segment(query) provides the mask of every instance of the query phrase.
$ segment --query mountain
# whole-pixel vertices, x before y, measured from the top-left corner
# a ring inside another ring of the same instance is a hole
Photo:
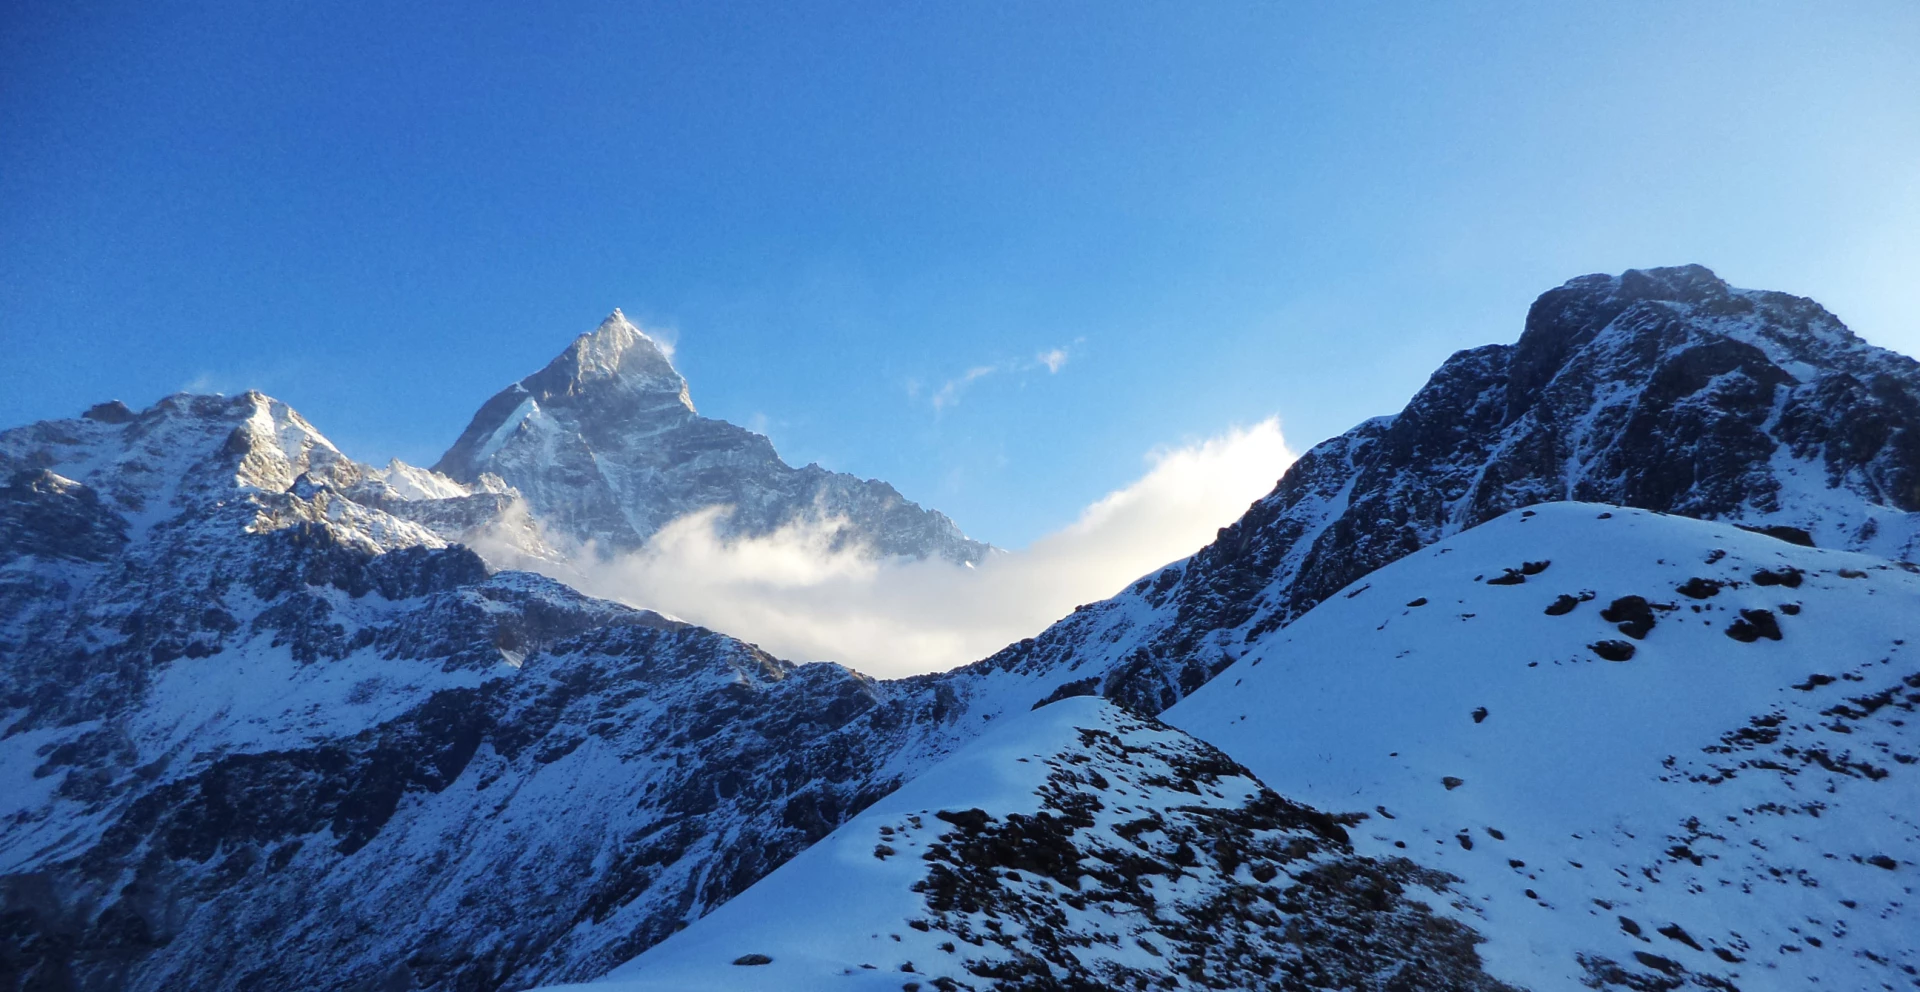
[[[1732,288],[1700,265],[1580,277],[1542,295],[1531,307],[1518,343],[1465,350],[1449,358],[1399,414],[1371,420],[1314,447],[1289,468],[1274,490],[1197,554],[1146,577],[1113,599],[1079,610],[1034,640],[1011,646],[978,666],[1034,678],[1073,671],[1076,682],[1060,691],[1095,691],[1151,714],[1165,709],[1310,608],[1371,570],[1513,509],[1561,499],[1592,501],[1771,528],[1805,542],[1902,559],[1920,557],[1920,363],[1866,344],[1814,301],[1785,294]]]
[[[688,989],[1459,989],[1904,988],[1920,965],[1913,875],[1920,870],[1920,657],[1920,568],[1859,554],[1809,549],[1727,525],[1594,504],[1559,502],[1510,513],[1382,568],[1316,607],[1156,720],[1081,696],[1002,722],[712,913],[582,992]]]
[[[599,973],[732,895],[883,792],[894,779],[875,768],[909,727],[855,721],[874,710],[882,690],[838,665],[794,666],[720,634],[584,596],[544,577],[492,570],[421,520],[453,527],[486,523],[494,498],[402,464],[380,471],[351,461],[285,404],[251,392],[237,397],[171,396],[144,412],[104,403],[82,417],[0,432],[0,529],[0,770],[0,989],[505,988]]]
[[[1421,899],[1443,899],[1455,880],[1395,854],[1359,857],[1337,818],[1278,797],[1224,754],[1167,726],[1091,698],[1076,698],[1012,719],[910,782],[719,909],[586,989],[595,992],[661,992],[690,989],[874,990],[1336,988],[1506,990],[1481,970],[1472,929],[1432,911]]]
[[[1349,830],[1359,856],[1404,856],[1456,878],[1459,914],[1489,940],[1481,949],[1492,975],[1536,989],[1910,988],[1920,964],[1920,908],[1913,901],[1920,852],[1920,568],[1859,554],[1803,548],[1721,524],[1591,504],[1555,503],[1509,514],[1376,571],[1325,601],[1163,715],[1168,722],[1228,752],[1281,794],[1332,811],[1372,814]]]
[[[1144,715],[1164,712],[1230,667],[1278,648],[1301,616],[1372,571],[1515,509],[1574,497],[1712,519],[1884,558],[1912,556],[1916,379],[1912,360],[1867,346],[1809,300],[1729,288],[1701,268],[1578,278],[1536,302],[1520,342],[1456,354],[1403,410],[1318,446],[1212,545],[982,661],[950,672],[877,682],[834,664],[790,665],[725,635],[583,596],[552,580],[494,569],[460,544],[499,531],[530,553],[599,532],[530,525],[518,506],[568,494],[561,481],[579,469],[582,507],[645,474],[598,467],[647,464],[636,423],[657,416],[665,439],[738,431],[665,406],[685,385],[618,325],[583,339],[469,446],[466,468],[369,467],[349,459],[295,412],[266,396],[171,397],[139,413],[116,403],[0,435],[0,916],[0,989],[510,989],[595,977],[721,906],[868,806],[1043,702],[1102,695]],[[1336,815],[1353,809],[1226,749],[1277,788]],[[1356,831],[1354,857],[1384,856]]]
[[[1518,343],[1468,350],[1451,357],[1398,415],[1374,419],[1311,450],[1242,518],[1194,556],[1145,577],[1115,598],[1081,608],[1040,635],[954,672],[893,683],[879,709],[916,714],[923,724],[882,768],[907,781],[986,729],[1041,703],[1098,694],[1140,713],[1159,713],[1285,636],[1287,625],[1376,569],[1514,510],[1578,498],[1760,529],[1785,540],[1863,552],[1888,560],[1914,557],[1920,473],[1920,369],[1912,359],[1867,345],[1814,302],[1784,294],[1731,288],[1703,267],[1690,266],[1577,278],[1535,301]]]
[[[616,310],[595,331],[581,336],[543,369],[502,390],[483,405],[464,432],[433,468],[469,486],[493,477],[521,493],[540,522],[577,542],[592,542],[603,554],[632,550],[676,517],[718,505],[732,508],[721,521],[722,534],[759,537],[794,522],[836,522],[835,544],[865,546],[877,555],[976,563],[990,547],[966,538],[948,517],[908,501],[886,483],[827,471],[814,464],[795,470],[780,460],[767,437],[696,413],[686,383],[659,345]]]

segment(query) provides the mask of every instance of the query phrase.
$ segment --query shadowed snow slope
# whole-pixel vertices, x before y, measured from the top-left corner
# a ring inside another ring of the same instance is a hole
[[[1223,749],[1284,795],[1327,809],[1373,811],[1352,833],[1361,854],[1405,856],[1464,879],[1460,917],[1487,936],[1487,970],[1506,980],[1547,990],[1587,982],[1635,987],[1843,988],[1909,987],[1920,955],[1913,890],[1920,877],[1920,746],[1920,576],[1878,558],[1808,549],[1725,525],[1590,504],[1560,503],[1515,512],[1378,570],[1313,610],[1164,715],[1169,722]]]
[[[1472,930],[1434,915],[1414,894],[1435,899],[1451,880],[1399,858],[1355,858],[1336,819],[1279,798],[1217,751],[1165,725],[1080,697],[1011,720],[880,802],[733,901],[586,989],[609,992],[721,989],[799,990],[1201,988],[1307,987],[1491,990],[1505,988],[1479,971]]]

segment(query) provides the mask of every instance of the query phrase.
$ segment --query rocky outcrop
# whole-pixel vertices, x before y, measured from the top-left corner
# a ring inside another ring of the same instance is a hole
[[[111,556],[125,541],[126,521],[103,505],[96,492],[81,484],[43,469],[18,471],[0,490],[0,563],[24,556],[99,561]]]
[[[732,988],[807,989],[842,987],[866,977],[868,986],[964,992],[1119,989],[1248,989],[1513,990],[1485,973],[1474,929],[1435,911],[1425,900],[1459,902],[1451,877],[1398,856],[1360,856],[1348,832],[1371,818],[1365,813],[1330,814],[1282,799],[1222,752],[1169,727],[1095,699],[1077,698],[1013,717],[862,814],[735,900],[605,977],[604,992]]]

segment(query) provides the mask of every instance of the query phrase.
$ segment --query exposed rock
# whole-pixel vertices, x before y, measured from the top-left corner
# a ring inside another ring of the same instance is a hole
[[[99,562],[114,554],[126,542],[126,520],[104,505],[91,488],[47,470],[20,470],[4,485],[0,485],[0,564],[25,555]]]
[[[1602,640],[1589,645],[1589,649],[1596,655],[1605,660],[1615,662],[1624,662],[1630,660],[1636,654],[1636,649],[1631,642],[1616,640]]]
[[[1772,612],[1764,609],[1741,609],[1739,618],[1726,629],[1727,636],[1745,643],[1752,643],[1762,638],[1777,641],[1782,639],[1782,633],[1777,620]]]
[[[1653,608],[1642,596],[1630,595],[1615,600],[1600,613],[1603,620],[1615,624],[1622,633],[1637,640],[1644,639],[1656,624]]]

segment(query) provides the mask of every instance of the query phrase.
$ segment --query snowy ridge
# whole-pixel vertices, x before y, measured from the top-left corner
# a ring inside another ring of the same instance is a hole
[[[1920,959],[1912,897],[1920,861],[1920,732],[1907,723],[1919,707],[1920,571],[1862,555],[1806,549],[1728,526],[1593,504],[1557,503],[1512,513],[1385,567],[1313,610],[1164,716],[1220,750],[1092,698],[1069,698],[997,725],[710,915],[582,990],[730,989],[1295,988],[1909,988]]]
[[[1440,899],[1451,880],[1400,858],[1357,859],[1336,819],[1279,798],[1220,753],[1163,725],[1091,698],[1066,700],[1007,722],[878,803],[714,913],[583,990],[610,992],[692,989],[864,990],[1082,988],[1296,988],[1504,989],[1479,969],[1471,930],[1433,915],[1421,899]]]

